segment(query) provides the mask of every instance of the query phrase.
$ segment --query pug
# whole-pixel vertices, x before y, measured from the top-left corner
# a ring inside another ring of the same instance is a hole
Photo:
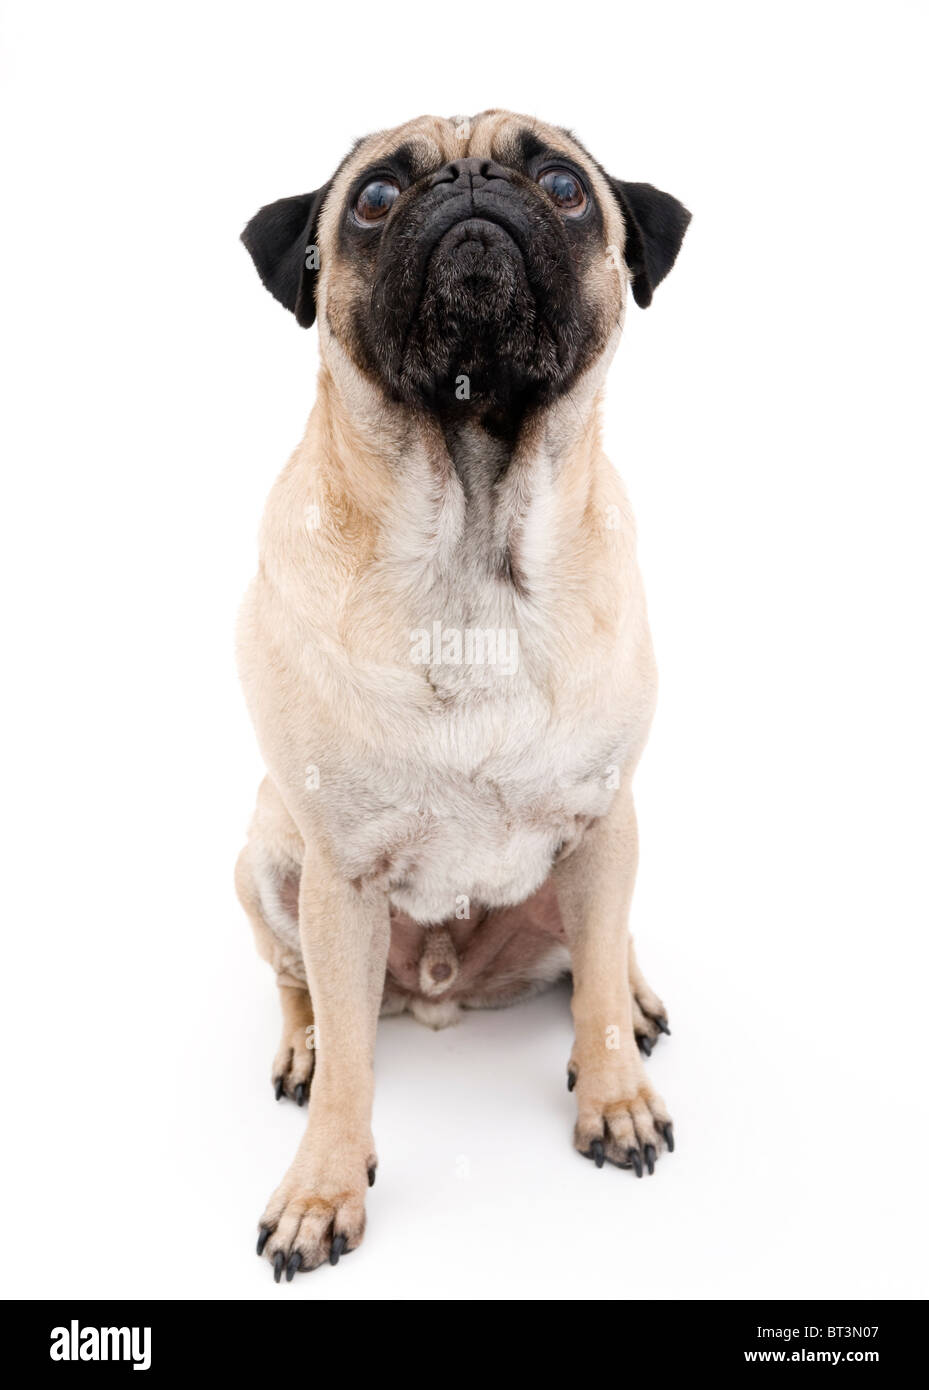
[[[377,1018],[406,1011],[434,1029],[454,1023],[464,1011],[522,1000],[570,972],[575,1038],[566,1073],[578,1107],[573,1144],[583,1157],[644,1175],[674,1143],[670,1113],[646,1076],[643,1057],[668,1028],[665,1009],[638,969],[628,926],[638,847],[631,785],[655,707],[656,677],[629,501],[600,444],[600,398],[631,296],[644,309],[674,262],[691,216],[678,200],[650,185],[611,178],[570,132],[499,109],[468,118],[423,117],[358,142],[323,187],[261,207],[242,237],[265,286],[305,329],[318,323],[320,367],[315,403],[303,438],[272,490],[261,529],[259,566],[237,628],[241,678],[267,770],[236,876],[237,891],[279,988],[284,1028],[271,1070],[274,1095],[308,1105],[308,1126],[293,1162],[260,1217],[258,1247],[280,1282],[357,1248],[378,1163],[371,1124]]]

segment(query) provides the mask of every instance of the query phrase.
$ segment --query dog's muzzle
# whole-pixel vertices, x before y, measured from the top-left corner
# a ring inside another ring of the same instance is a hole
[[[378,329],[366,337],[379,374],[392,393],[406,400],[431,402],[465,374],[476,399],[486,402],[517,390],[554,387],[569,377],[578,341],[578,290],[566,238],[558,217],[530,182],[490,160],[470,157],[453,160],[434,173],[407,203],[400,203],[381,240],[369,319]]]
[[[483,244],[486,250],[504,243],[500,231],[515,243],[524,259],[528,255],[531,230],[525,208],[508,171],[491,160],[468,158],[450,162],[432,177],[429,185],[441,195],[438,205],[421,229],[422,248],[429,254],[441,244],[443,249],[453,249],[467,241]],[[461,234],[445,242],[449,232],[461,228]]]

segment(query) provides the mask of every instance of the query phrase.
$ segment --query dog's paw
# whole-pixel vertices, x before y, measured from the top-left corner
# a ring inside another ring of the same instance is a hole
[[[644,1173],[653,1174],[658,1157],[662,1151],[673,1152],[674,1138],[672,1122],[663,1101],[642,1078],[631,1095],[620,1095],[606,1099],[581,1095],[578,1100],[578,1119],[574,1134],[574,1147],[585,1157],[593,1160],[598,1168],[608,1162],[618,1167],[633,1170],[640,1179]],[[569,1088],[577,1074],[573,1062],[569,1072]]]
[[[315,1051],[306,1045],[310,1037],[305,1026],[301,1023],[299,1027],[291,1028],[285,1027],[272,1067],[272,1084],[276,1101],[287,1095],[302,1107],[309,1095],[315,1061]]]
[[[670,1035],[666,1012],[660,1000],[646,985],[643,992],[633,989],[632,1000],[633,1021],[636,1043],[642,1055],[649,1056],[662,1034]]]
[[[670,1035],[666,1010],[661,1000],[650,987],[638,967],[630,946],[630,980],[633,1020],[636,1044],[643,1055],[649,1056],[662,1034]]]
[[[334,1154],[322,1162],[315,1160],[311,1153],[300,1153],[270,1200],[260,1221],[257,1253],[266,1257],[273,1266],[275,1282],[280,1282],[282,1273],[289,1283],[297,1272],[314,1270],[327,1261],[335,1266],[342,1255],[353,1251],[361,1242],[365,1226],[365,1196],[368,1186],[373,1185],[376,1162],[372,1149],[370,1156],[364,1159]]]

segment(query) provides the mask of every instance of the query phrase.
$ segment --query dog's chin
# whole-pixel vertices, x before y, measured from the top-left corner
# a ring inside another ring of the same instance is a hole
[[[421,293],[403,332],[401,353],[379,363],[383,380],[394,396],[420,409],[461,414],[522,414],[529,405],[559,392],[570,371],[563,345],[539,308],[520,245],[504,224],[482,218],[470,218],[455,224],[437,240],[427,259]]]

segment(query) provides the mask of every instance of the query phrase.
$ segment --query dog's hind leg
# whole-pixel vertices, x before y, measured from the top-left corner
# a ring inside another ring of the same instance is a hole
[[[276,1100],[286,1095],[302,1106],[308,1097],[315,1061],[314,1017],[303,966],[297,919],[300,867],[291,856],[303,842],[267,779],[259,793],[258,807],[249,833],[249,841],[240,855],[235,868],[235,885],[238,896],[252,926],[258,952],[275,970],[282,1012],[282,1035],[272,1064],[271,1078]]]
[[[662,1033],[670,1035],[666,1011],[662,1002],[647,983],[637,963],[632,938],[629,938],[629,979],[632,998],[633,1021],[636,1042],[641,1052],[648,1057]]]
[[[278,984],[283,1020],[281,1040],[272,1065],[272,1081],[276,1100],[286,1095],[294,1099],[298,1105],[303,1105],[308,1098],[315,1060],[314,1017],[309,994],[305,986],[292,986],[282,983],[279,976]]]
[[[271,1078],[276,1100],[286,1095],[302,1105],[308,1097],[314,1065],[313,1011],[308,989],[292,968],[298,962],[288,959],[288,952],[266,920],[251,861],[250,847],[246,845],[237,861],[235,879],[238,896],[253,928],[258,952],[275,970],[282,1011],[282,1034],[272,1063]]]

